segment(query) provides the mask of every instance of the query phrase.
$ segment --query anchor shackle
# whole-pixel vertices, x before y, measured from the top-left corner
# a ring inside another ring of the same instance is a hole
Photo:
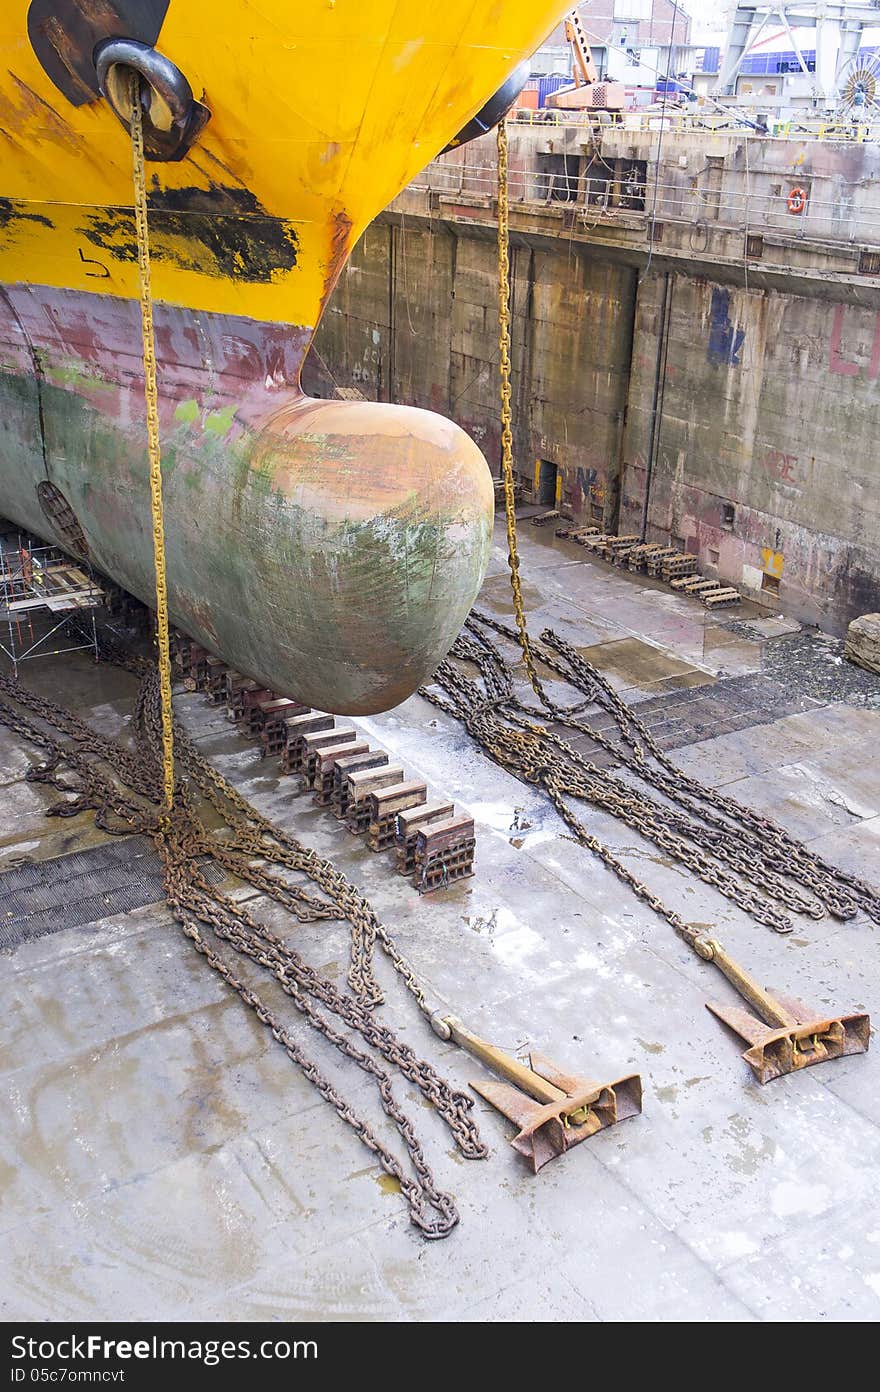
[[[177,66],[169,59],[147,44],[123,38],[106,40],[96,47],[94,56],[95,68],[101,92],[124,127],[130,131],[130,77],[133,72],[139,76],[144,103],[143,122],[145,157],[152,160],[175,161],[184,157],[210,117],[209,108],[195,99],[189,82]]]

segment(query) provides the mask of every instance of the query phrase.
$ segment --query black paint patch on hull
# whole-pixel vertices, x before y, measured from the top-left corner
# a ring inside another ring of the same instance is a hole
[[[294,223],[268,214],[248,190],[213,185],[206,189],[151,190],[150,201],[151,254],[153,258],[189,270],[256,283],[270,283],[276,274],[296,267],[300,246]],[[133,212],[105,210],[90,216],[81,230],[88,240],[118,261],[134,262],[138,259]]]
[[[16,223],[21,221],[41,224],[51,229],[54,225],[49,218],[44,215],[25,211],[28,205],[24,202],[0,197],[0,233],[6,231]]]
[[[100,95],[93,57],[95,47],[102,40],[125,37],[152,46],[156,44],[171,0],[100,0],[99,5],[93,0],[32,0],[27,17],[28,36],[39,62],[53,83],[75,107],[95,101]]]

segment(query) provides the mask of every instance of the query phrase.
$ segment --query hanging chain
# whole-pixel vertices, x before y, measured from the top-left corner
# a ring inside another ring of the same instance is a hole
[[[596,669],[549,629],[541,635],[540,661],[588,699],[564,710],[548,698],[538,676],[524,608],[517,546],[511,417],[511,335],[509,229],[509,154],[506,121],[497,127],[498,304],[500,361],[501,449],[510,578],[516,627],[514,631],[475,610],[449,656],[476,663],[483,683],[482,689],[446,660],[421,694],[460,720],[488,755],[526,781],[541,784],[575,837],[667,921],[702,957],[712,956],[708,940],[654,895],[578,820],[565,798],[586,799],[645,836],[762,923],[782,933],[792,931],[792,921],[752,887],[756,885],[783,906],[819,918],[827,911],[839,918],[850,918],[861,908],[880,923],[880,899],[868,885],[821,860],[774,823],[682,774]],[[661,795],[659,800],[610,775],[528,716],[562,725],[588,737]],[[510,669],[477,624],[492,628],[519,644],[530,683],[544,710],[530,712],[514,694]],[[610,711],[618,726],[619,744],[577,717],[595,701]]]
[[[170,814],[174,800],[174,758],[169,628],[157,384],[145,163],[140,78],[134,71],[130,77],[131,125],[134,201],[139,273],[143,355],[155,584],[159,676],[162,720],[162,761],[164,812],[166,818]]]
[[[508,142],[506,120],[502,119],[497,128],[498,204],[497,211],[498,233],[498,290],[501,422],[501,465],[503,478],[510,578],[515,616],[521,650],[531,685],[539,699],[546,704],[547,699],[536,669],[528,633],[521,585],[517,544],[511,420],[511,318],[510,303]]]

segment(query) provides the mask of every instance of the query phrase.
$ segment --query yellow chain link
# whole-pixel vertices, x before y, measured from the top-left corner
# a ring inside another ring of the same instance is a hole
[[[497,127],[498,220],[498,286],[501,418],[501,461],[503,477],[510,577],[515,617],[521,650],[532,687],[542,702],[546,702],[545,694],[536,670],[528,633],[519,570],[517,543],[512,447],[510,361],[511,329],[509,267],[509,205],[507,121],[502,120]]]
[[[147,205],[147,196],[140,83],[139,75],[132,73],[130,81],[134,201],[139,271],[151,507],[152,521],[162,733],[164,808],[166,822],[174,801],[174,768],[173,725],[165,547],[155,345]]]

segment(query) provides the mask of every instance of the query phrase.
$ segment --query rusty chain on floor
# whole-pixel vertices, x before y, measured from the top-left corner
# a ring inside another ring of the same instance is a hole
[[[704,958],[711,958],[710,935],[686,923],[585,827],[571,803],[583,801],[619,819],[761,923],[783,934],[794,927],[786,910],[821,918],[827,912],[844,921],[862,910],[880,924],[880,898],[870,886],[818,856],[772,821],[682,772],[604,677],[568,643],[548,628],[532,646],[533,656],[571,688],[576,698],[570,705],[556,704],[544,692],[544,710],[523,703],[514,686],[514,669],[488,635],[490,629],[513,644],[519,644],[519,631],[474,609],[460,638],[421,695],[460,721],[488,756],[521,780],[542,787],[577,841],[595,854]],[[584,735],[613,757],[619,772],[598,766],[563,738],[558,729]],[[619,738],[614,741],[587,720],[588,710],[597,708],[613,716]],[[476,668],[476,678],[467,675],[460,663]]]
[[[197,951],[256,1015],[308,1080],[399,1183],[414,1224],[428,1238],[444,1238],[459,1221],[454,1199],[438,1188],[410,1120],[394,1096],[391,1069],[416,1087],[441,1115],[465,1158],[484,1158],[487,1152],[471,1114],[474,1101],[452,1086],[375,1016],[374,1007],[384,999],[373,970],[373,949],[377,942],[429,1020],[433,1012],[414,974],[366,898],[332,864],[259,813],[200,753],[177,719],[174,731],[178,777],[172,811],[166,822],[163,778],[161,696],[157,668],[107,645],[102,654],[141,677],[135,712],[136,748],[132,749],[98,734],[71,712],[0,674],[0,722],[45,752],[45,760],[27,773],[30,780],[49,784],[68,796],[48,814],[69,816],[93,808],[97,827],[113,835],[141,833],[150,837],[160,857],[168,906]],[[374,1080],[383,1109],[403,1139],[414,1177],[337,1091],[272,1010],[216,949],[221,942],[269,973],[315,1031]],[[347,919],[351,928],[350,992],[343,992],[229,894],[208,883],[203,869],[207,858],[275,900],[301,920]],[[332,1024],[328,1014],[355,1033],[389,1065],[387,1070]],[[320,897],[272,872],[271,867],[301,872],[321,893]],[[223,827],[209,833],[199,812],[199,801],[212,807]]]
[[[143,833],[151,838],[160,858],[167,904],[196,950],[254,1013],[304,1075],[399,1184],[414,1224],[429,1238],[444,1238],[459,1220],[454,1200],[437,1186],[411,1122],[394,1095],[391,1073],[329,1020],[333,1015],[421,1093],[445,1119],[463,1156],[482,1159],[487,1153],[471,1115],[473,1100],[452,1087],[372,1013],[383,998],[372,967],[377,942],[428,1020],[435,1014],[411,968],[366,899],[333,865],[261,815],[200,755],[172,711],[160,443],[140,76],[129,74],[131,148],[137,238],[157,625],[157,666],[107,646],[101,655],[130,669],[140,680],[134,722],[135,750],[99,736],[72,713],[0,675],[0,691],[15,703],[0,699],[0,721],[49,756],[27,775],[72,796],[50,810],[59,816],[94,809],[96,824],[110,834]],[[383,1108],[404,1142],[411,1174],[357,1114],[282,1023],[217,948],[221,942],[268,972],[310,1025],[329,1044],[373,1079]],[[207,859],[277,902],[301,921],[342,918],[350,923],[349,993],[341,991],[241,903],[209,883],[203,868]],[[274,871],[298,871],[321,892],[320,898]],[[208,832],[198,804],[212,807],[222,827]]]
[[[487,1153],[471,1114],[473,1100],[453,1087],[373,1014],[383,998],[373,969],[377,943],[430,1024],[438,1018],[406,959],[364,895],[328,861],[262,815],[201,755],[171,709],[160,595],[159,668],[106,643],[101,657],[127,668],[140,680],[134,716],[134,749],[100,735],[72,713],[0,673],[0,722],[47,755],[27,776],[66,795],[48,814],[70,816],[92,808],[97,826],[112,835],[145,834],[160,855],[168,907],[197,951],[258,1018],[304,1075],[400,1186],[414,1224],[428,1238],[444,1238],[459,1220],[453,1197],[438,1188],[413,1126],[394,1095],[391,1069],[415,1086],[446,1122],[462,1156],[482,1159]],[[601,674],[549,628],[537,644],[529,639],[519,575],[514,501],[510,396],[510,312],[506,127],[499,129],[499,289],[503,473],[515,630],[474,609],[462,634],[421,695],[460,721],[490,758],[527,783],[541,786],[575,837],[670,925],[702,957],[711,960],[715,946],[701,926],[687,924],[585,827],[571,804],[581,800],[614,816],[777,933],[793,927],[784,910],[847,919],[861,908],[880,924],[880,899],[868,885],[816,856],[776,824],[681,772]],[[267,1004],[233,968],[234,957],[220,950],[221,944],[267,972],[319,1036],[373,1080],[384,1112],[402,1138],[410,1173],[349,1104]],[[204,870],[207,860],[275,901],[301,921],[347,920],[350,926],[349,993],[340,990],[231,894],[210,884]],[[514,688],[514,671],[486,630],[518,645],[541,710],[524,703]],[[611,755],[622,772],[610,772],[590,761],[550,726],[583,735]],[[550,699],[536,670],[538,660],[572,689],[579,698],[564,707]],[[597,705],[615,720],[619,738],[613,741],[585,718]],[[153,518],[160,592],[163,572],[154,488]],[[320,894],[284,878],[280,870],[303,875]],[[132,121],[136,190],[139,171],[136,115]],[[221,826],[209,831],[201,813],[210,806]],[[145,319],[148,417],[150,413],[149,336]],[[159,471],[151,425],[151,476]],[[475,667],[477,679],[466,674],[459,663]],[[373,1054],[354,1043],[357,1034]],[[142,299],[149,305],[148,276]]]

